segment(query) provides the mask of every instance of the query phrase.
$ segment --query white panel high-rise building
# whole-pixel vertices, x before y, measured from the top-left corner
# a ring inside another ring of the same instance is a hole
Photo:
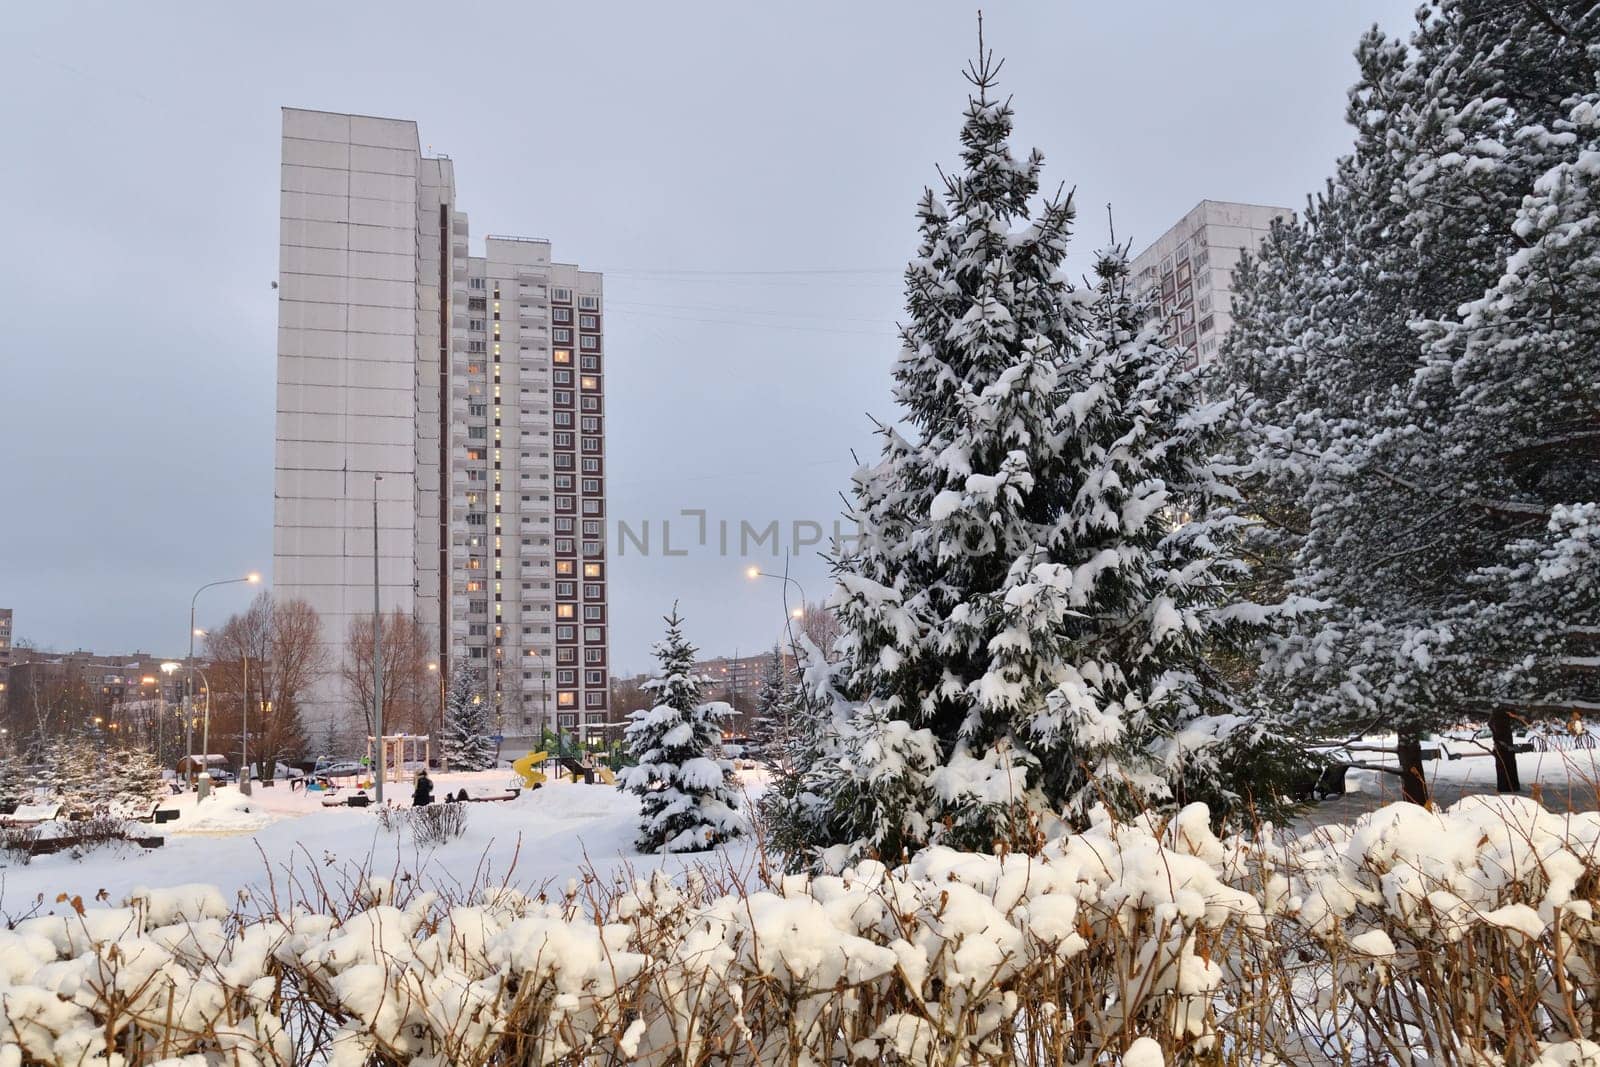
[[[1267,235],[1275,218],[1293,218],[1291,209],[1271,206],[1203,200],[1177,223],[1133,259],[1131,266],[1135,287],[1158,307],[1172,343],[1190,351],[1198,362],[1210,362],[1232,323],[1232,273],[1244,252],[1254,253]]]
[[[306,600],[320,613],[331,668],[300,712],[315,738],[324,722],[351,727],[362,721],[343,690],[338,669],[351,623],[373,611],[373,499],[377,498],[381,608],[414,614],[428,630],[441,671],[465,656],[496,704],[507,749],[535,742],[541,725],[576,728],[606,721],[609,670],[605,534],[602,288],[599,274],[552,262],[548,241],[489,237],[485,257],[468,256],[468,216],[457,209],[451,160],[423,157],[415,122],[285,108],[283,116],[274,567],[275,595]]]

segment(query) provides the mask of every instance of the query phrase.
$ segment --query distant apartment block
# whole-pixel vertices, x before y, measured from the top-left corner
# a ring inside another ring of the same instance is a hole
[[[9,671],[13,661],[14,640],[13,635],[13,608],[0,608],[0,706],[4,706],[9,680]]]
[[[1232,274],[1244,252],[1255,253],[1276,218],[1293,218],[1293,211],[1281,207],[1203,200],[1132,261],[1132,272],[1136,289],[1158,307],[1170,342],[1191,353],[1193,361],[1204,363],[1214,359],[1218,346],[1232,324]]]
[[[488,236],[481,257],[468,254],[468,215],[457,207],[452,160],[424,156],[412,121],[285,108],[283,115],[274,570],[275,594],[306,599],[321,613],[331,663],[340,663],[350,624],[373,611],[373,507],[377,506],[379,604],[413,614],[427,626],[443,673],[464,657],[493,698],[508,748],[536,736],[540,727],[605,721],[609,705],[609,633],[605,514],[603,286],[600,274],[554,261],[545,240]],[[334,669],[307,701],[308,720],[354,720]]]
[[[19,737],[103,728],[109,736],[148,720],[153,708],[164,702],[175,706],[182,698],[182,675],[162,673],[160,666],[167,658],[140,651],[124,654],[106,654],[83,650],[57,652],[17,649],[10,665],[7,688],[0,706],[4,713],[0,727]]]

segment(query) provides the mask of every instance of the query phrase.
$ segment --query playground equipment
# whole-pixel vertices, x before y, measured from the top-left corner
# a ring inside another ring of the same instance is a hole
[[[429,735],[392,734],[381,737],[381,751],[386,781],[402,781],[414,778],[417,771],[427,767],[431,756],[431,739]],[[369,770],[375,766],[374,757],[375,739],[369,735],[367,739],[367,766]]]
[[[541,771],[534,769],[536,765],[544,762],[548,757],[548,753],[543,751],[529,753],[517,760],[512,762],[511,767],[521,778],[525,787],[530,790],[536,789],[547,780],[547,776]]]

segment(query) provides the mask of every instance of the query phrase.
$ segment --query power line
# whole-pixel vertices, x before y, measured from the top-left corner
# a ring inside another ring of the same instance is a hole
[[[765,323],[746,320],[722,319],[673,315],[662,312],[639,311],[621,308],[612,313],[626,317],[645,317],[668,321],[675,321],[702,324],[725,325],[758,329],[779,330],[874,337],[882,339],[894,339],[899,336],[891,331],[852,330],[848,329],[777,323]]]
[[[600,268],[603,274],[625,276],[671,276],[700,277],[759,276],[779,277],[831,275],[892,275],[899,278],[903,273],[905,268],[805,268],[783,269],[733,270],[654,268],[614,268]]]

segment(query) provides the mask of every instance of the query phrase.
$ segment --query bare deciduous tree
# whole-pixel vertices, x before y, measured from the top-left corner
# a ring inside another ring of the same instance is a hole
[[[211,747],[237,757],[241,749],[242,710],[249,706],[250,755],[268,778],[277,761],[305,755],[308,745],[298,706],[306,690],[326,671],[326,652],[320,640],[320,620],[316,610],[303,600],[276,601],[263,590],[243,614],[235,615],[206,638],[206,649],[214,665],[207,671],[214,687],[212,732],[221,736]],[[245,690],[245,659],[248,658],[248,694]]]
[[[416,617],[397,610],[382,617],[383,718],[385,732],[426,733],[437,724],[438,686],[436,677],[427,669],[432,646],[427,630]],[[346,695],[368,736],[373,733],[372,617],[359,615],[351,621],[341,671]]]

